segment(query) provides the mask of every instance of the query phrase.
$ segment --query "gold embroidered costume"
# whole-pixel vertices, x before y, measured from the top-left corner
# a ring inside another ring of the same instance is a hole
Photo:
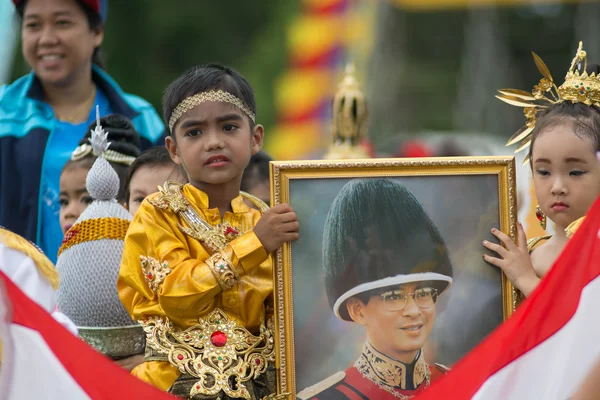
[[[240,195],[231,202],[232,212],[226,212],[222,221],[218,209],[209,209],[208,195],[189,184],[182,186],[169,183],[159,193],[152,195],[142,204],[133,221],[126,237],[122,263],[117,285],[121,300],[134,319],[142,321],[148,336],[148,341],[145,362],[133,370],[133,375],[166,391],[177,381],[191,391],[203,382],[208,386],[219,385],[220,389],[235,391],[222,378],[233,373],[230,369],[218,369],[226,365],[248,368],[240,363],[245,357],[254,363],[252,371],[264,371],[263,362],[270,359],[267,349],[260,356],[251,350],[246,354],[239,346],[241,336],[255,347],[268,348],[271,338],[265,330],[272,304],[273,283],[271,261],[253,230],[261,215],[260,211],[250,208]],[[229,361],[209,358],[205,349],[228,350]],[[198,378],[200,368],[195,371],[194,358],[204,367],[210,364],[212,376]],[[180,371],[185,371],[185,377],[189,382],[180,383]],[[183,197],[176,201],[171,195],[179,191]],[[220,331],[215,328],[220,322],[229,327]],[[224,317],[214,319],[220,311]],[[178,347],[178,352],[168,350]],[[197,335],[192,340],[190,333]]]
[[[430,385],[432,381],[446,373],[449,369],[439,364],[435,364],[435,367],[430,366],[425,360],[422,350],[418,352],[414,361],[409,365],[387,356],[380,352],[367,342],[360,356],[353,366],[344,372],[339,372],[321,382],[298,393],[297,398],[303,400],[351,399],[360,397],[365,399],[392,400],[406,400],[411,399]]]

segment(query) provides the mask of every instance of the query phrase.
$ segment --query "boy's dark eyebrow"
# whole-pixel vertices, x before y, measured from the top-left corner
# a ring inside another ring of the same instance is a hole
[[[221,123],[225,121],[239,121],[244,120],[242,116],[236,113],[230,113],[217,117],[216,120],[217,123]],[[180,128],[183,129],[187,128],[191,126],[197,126],[201,125],[206,124],[206,120],[199,120],[195,119],[195,120],[190,119],[185,121],[181,124]]]
[[[217,117],[216,121],[220,123],[220,122],[229,121],[239,121],[243,120],[243,117],[236,113],[230,113],[232,114],[228,114]]]
[[[202,125],[206,123],[206,121],[200,120],[186,120],[181,124],[180,128],[183,129],[187,128],[191,126],[197,126]]]

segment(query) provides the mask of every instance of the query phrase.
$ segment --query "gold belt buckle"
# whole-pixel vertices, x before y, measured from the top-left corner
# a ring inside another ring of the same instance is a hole
[[[221,309],[216,309],[204,319],[200,318],[199,323],[183,331],[175,331],[172,324],[167,318],[153,317],[141,322],[146,334],[146,344],[159,354],[166,355],[169,362],[182,372],[198,378],[190,392],[190,397],[199,394],[215,395],[222,390],[229,396],[247,399],[251,398],[244,382],[254,379],[266,371],[269,362],[275,362],[274,327],[273,319],[261,324],[259,336],[255,336],[229,319]],[[211,375],[214,379],[214,385],[206,387],[206,379]]]

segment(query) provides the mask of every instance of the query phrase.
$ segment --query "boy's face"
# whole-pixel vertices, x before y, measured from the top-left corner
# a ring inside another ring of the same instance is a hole
[[[376,349],[388,356],[406,363],[411,363],[414,359],[418,350],[422,348],[430,335],[435,321],[435,305],[427,308],[419,307],[416,303],[413,296],[408,297],[406,305],[399,311],[390,311],[385,307],[383,298],[379,295],[370,296],[369,301],[365,304],[360,299],[352,298],[348,300],[348,310],[354,321],[362,325],[366,328],[368,340]],[[418,289],[429,285],[418,283],[409,283],[386,289],[399,294],[408,294],[413,293]]]
[[[63,234],[75,223],[78,218],[93,200],[86,189],[86,178],[89,171],[87,168],[77,167],[67,168],[62,172],[60,178],[60,188],[59,199],[60,205],[59,218],[61,229]]]
[[[263,129],[262,125],[257,125],[251,131],[249,118],[240,110],[231,104],[219,102],[205,102],[195,107],[184,114],[175,125],[173,134],[175,138],[169,136],[165,142],[174,162],[183,165],[192,184],[222,185],[234,181],[239,186],[245,168],[248,164],[251,156],[261,150],[263,138]]]

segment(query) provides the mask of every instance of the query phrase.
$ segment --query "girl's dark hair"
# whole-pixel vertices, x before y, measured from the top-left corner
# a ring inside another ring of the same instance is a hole
[[[209,64],[191,68],[185,72],[168,86],[164,93],[162,100],[163,108],[163,117],[167,125],[175,108],[186,98],[199,93],[211,90],[221,90],[229,92],[244,102],[256,116],[256,104],[253,89],[247,80],[234,69],[218,64]],[[255,124],[250,120],[251,128]]]
[[[103,27],[103,23],[100,15],[91,8],[86,4],[79,0],[74,1],[78,4],[85,14],[87,19],[90,30],[99,30]],[[104,60],[101,54],[100,45],[94,49],[92,57],[92,63],[98,66],[103,69],[106,69]],[[29,0],[24,0],[16,5],[16,9],[17,13],[22,20],[24,14],[24,10],[28,1]]]
[[[248,165],[245,169],[243,175],[241,183],[241,191],[248,191],[249,187],[251,183],[254,179],[265,180],[270,180],[270,169],[269,164],[272,159],[266,152],[260,151],[251,157]]]
[[[100,123],[103,129],[108,133],[109,149],[130,157],[137,157],[141,154],[140,145],[140,138],[132,122],[127,118],[119,114],[110,114],[100,119]],[[108,161],[119,176],[120,186],[117,200],[124,203],[126,195],[126,182],[129,171],[129,166],[125,164]],[[91,153],[86,156],[78,160],[69,160],[62,169],[78,167],[90,169],[97,158]],[[89,138],[91,138],[91,132],[97,125],[96,120],[87,128],[85,136],[80,140],[79,145],[89,144]]]
[[[137,171],[143,167],[148,168],[153,168],[173,165],[173,170],[171,176],[176,174],[182,177],[187,177],[182,167],[174,163],[171,158],[168,151],[165,147],[160,147],[158,146],[150,148],[145,151],[138,157],[135,160],[130,166],[125,183],[125,202],[129,204],[130,194],[130,186],[132,178],[136,171]]]
[[[563,102],[551,105],[537,114],[537,120],[536,125],[532,133],[531,145],[529,151],[530,165],[533,169],[533,161],[532,157],[533,149],[536,139],[545,131],[560,125],[571,124],[576,135],[581,138],[586,138],[590,140],[593,146],[593,152],[600,151],[600,108],[593,105],[589,106],[583,103],[573,103],[569,101],[563,101]],[[586,70],[588,74],[596,73],[598,75],[600,72],[600,66],[596,64],[589,64]]]

